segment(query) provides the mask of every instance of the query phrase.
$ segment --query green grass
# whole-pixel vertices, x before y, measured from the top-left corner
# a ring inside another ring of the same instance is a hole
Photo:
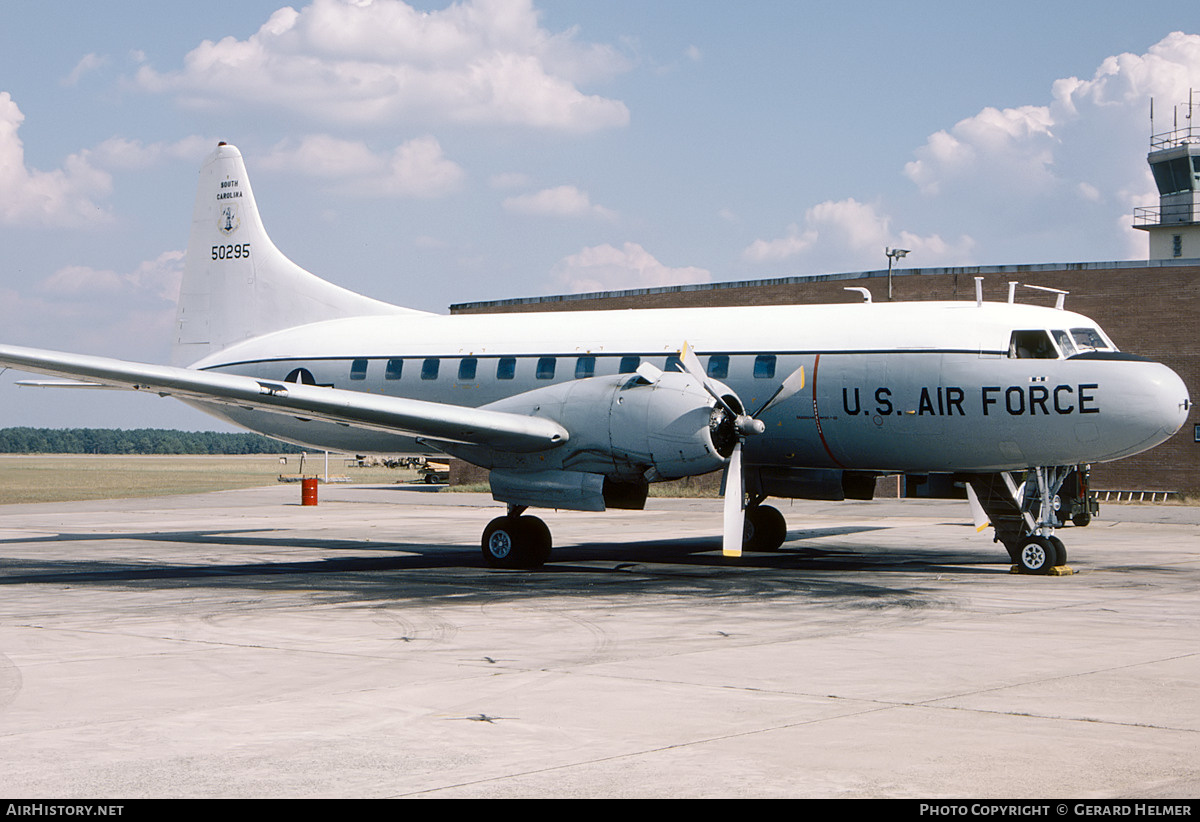
[[[218,456],[24,455],[0,455],[0,504],[111,499],[184,494],[276,485],[280,474],[296,474],[300,465],[298,456],[290,456],[285,466],[277,455]],[[415,471],[348,467],[342,457],[330,457],[330,476],[347,476],[355,483],[388,484],[416,479]],[[324,476],[324,458],[309,458],[304,461],[305,476]]]

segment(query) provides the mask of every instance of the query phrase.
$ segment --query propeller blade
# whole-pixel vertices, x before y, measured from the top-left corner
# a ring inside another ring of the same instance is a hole
[[[757,419],[770,408],[775,405],[783,402],[805,387],[805,372],[802,364],[782,382],[775,392],[760,408],[753,416]]]
[[[723,513],[723,555],[727,557],[741,557],[742,551],[744,524],[744,488],[742,468],[742,445],[740,439],[732,452],[725,474],[725,491]]]
[[[972,514],[975,527],[977,532],[981,532],[990,524],[990,520],[971,484],[969,482],[965,484],[969,504]]]
[[[664,372],[660,369],[648,362],[642,362],[635,372],[649,383],[656,384],[662,376]]]
[[[680,361],[685,371],[703,387],[731,417],[736,418],[740,415],[728,404],[711,382],[693,349],[685,342],[680,353]]]

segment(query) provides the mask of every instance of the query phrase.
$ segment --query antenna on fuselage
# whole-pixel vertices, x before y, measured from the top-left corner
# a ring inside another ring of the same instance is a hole
[[[1036,290],[1052,293],[1056,294],[1056,299],[1055,308],[1059,310],[1063,310],[1066,296],[1069,292],[1065,290],[1042,286],[1025,284],[1025,287]]]
[[[1011,305],[1015,303],[1016,290],[1018,286],[1023,285],[1027,288],[1040,291],[1052,293],[1056,295],[1055,309],[1063,310],[1065,305],[1065,298],[1070,291],[1050,287],[1028,284],[1024,284],[1014,281],[1009,281],[1009,294],[1008,301]]]

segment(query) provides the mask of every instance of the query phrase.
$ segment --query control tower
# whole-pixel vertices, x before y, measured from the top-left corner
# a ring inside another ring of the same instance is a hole
[[[1151,105],[1151,150],[1147,157],[1160,197],[1158,206],[1135,208],[1133,227],[1149,233],[1149,260],[1200,258],[1200,126],[1194,127],[1192,94],[1190,90],[1188,103],[1175,107],[1174,127],[1171,131],[1154,134],[1153,101]],[[1186,125],[1181,128],[1178,124],[1180,109],[1184,109]]]

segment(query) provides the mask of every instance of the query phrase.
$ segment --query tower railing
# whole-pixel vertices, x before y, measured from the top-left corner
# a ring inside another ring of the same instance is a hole
[[[1193,208],[1189,203],[1134,208],[1134,228],[1151,226],[1181,224],[1196,222],[1196,216]]]
[[[1200,143],[1200,128],[1189,125],[1182,128],[1177,128],[1170,131],[1152,135],[1150,141],[1152,151],[1192,143]]]

